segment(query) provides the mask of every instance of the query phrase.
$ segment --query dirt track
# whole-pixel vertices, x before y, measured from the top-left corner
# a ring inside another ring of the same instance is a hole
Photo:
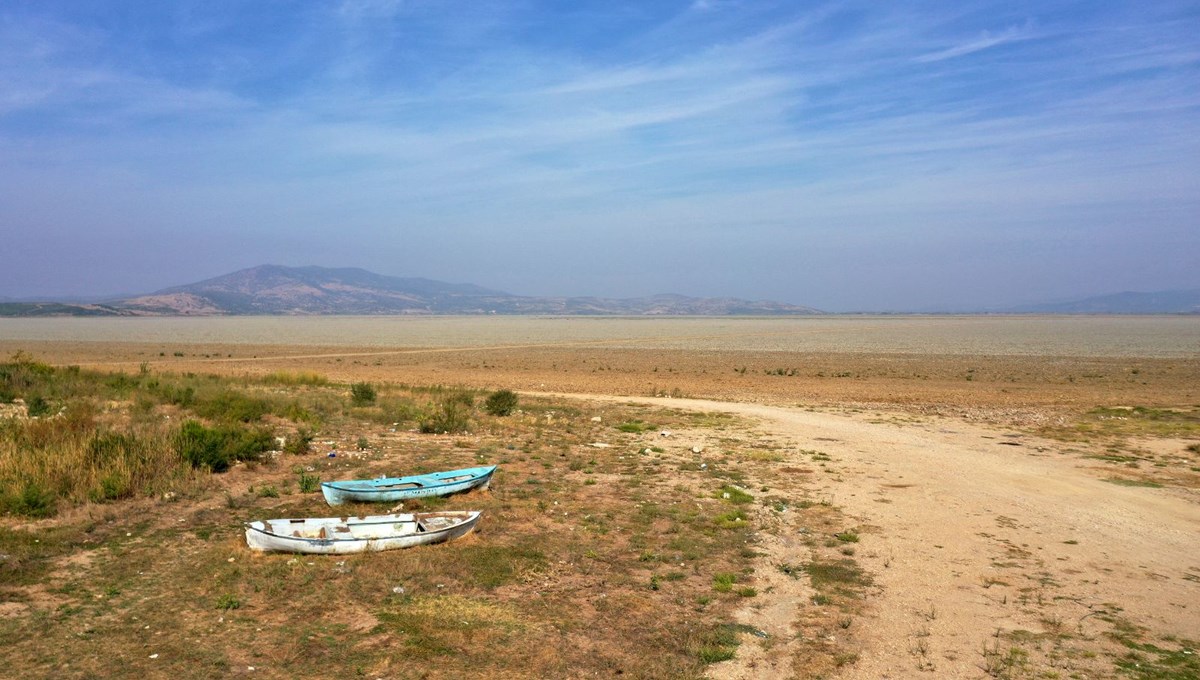
[[[857,662],[842,669],[842,678],[899,678],[930,671],[937,677],[984,677],[985,648],[1011,649],[1011,632],[1026,643],[1022,657],[1033,667],[1081,671],[1089,677],[1106,676],[1113,666],[1103,657],[1114,622],[1141,627],[1153,634],[1195,638],[1200,632],[1200,496],[1193,491],[1122,487],[1100,479],[1080,466],[1077,458],[1056,452],[1056,443],[1004,436],[1003,432],[942,419],[903,425],[873,422],[863,416],[756,405],[682,399],[619,398],[623,401],[695,410],[728,412],[757,419],[764,431],[794,443],[798,449],[819,449],[830,454],[838,474],[818,479],[818,494],[831,500],[857,522],[862,536],[858,558],[874,577],[876,587],[868,605],[869,619],[851,630],[862,651]],[[742,654],[759,665],[749,670],[733,662],[715,674],[726,677],[791,676],[785,654],[777,650],[764,660],[761,655]],[[790,621],[763,620],[783,610],[758,602],[747,618],[766,630],[792,627],[792,636],[804,636]],[[791,541],[792,550],[804,552],[803,544]]]

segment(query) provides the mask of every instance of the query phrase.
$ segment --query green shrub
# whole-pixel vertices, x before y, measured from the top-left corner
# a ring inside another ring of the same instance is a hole
[[[126,475],[123,475],[116,472],[112,472],[100,479],[99,488],[92,491],[92,500],[99,502],[116,500],[132,496],[132,491],[130,482]]]
[[[271,449],[274,442],[271,433],[264,429],[252,429],[231,425],[209,428],[196,421],[189,420],[184,422],[176,438],[176,448],[182,458],[195,468],[206,468],[214,472],[224,472],[236,460],[257,460],[261,458],[261,454]]]
[[[281,416],[298,423],[302,422],[312,424],[318,422],[319,416],[297,401],[290,401],[280,412]]]
[[[317,475],[312,475],[305,473],[301,473],[299,476],[299,489],[301,493],[312,493],[318,491],[320,488],[320,477]]]
[[[267,401],[238,392],[226,390],[219,393],[214,396],[197,403],[194,410],[200,416],[215,420],[247,423],[260,420],[263,415],[271,411],[270,405]]]
[[[228,469],[231,461],[223,446],[224,442],[223,438],[216,430],[208,428],[195,421],[186,421],[182,426],[176,441],[176,447],[183,459],[196,468],[205,467],[214,472],[222,472]]]
[[[357,407],[366,406],[375,403],[377,395],[375,388],[370,383],[364,382],[354,383],[351,387],[351,401],[352,405]]]
[[[853,530],[848,530],[835,534],[835,536],[839,541],[850,543],[855,543],[859,542],[859,535]]]
[[[153,390],[165,403],[177,405],[183,408],[190,408],[195,402],[195,389],[190,386],[162,385]]]
[[[11,401],[35,388],[41,388],[52,381],[55,369],[49,365],[33,361],[31,356],[23,352],[19,351],[12,355],[11,362],[0,365],[0,401]]]
[[[9,514],[20,515],[33,518],[40,518],[52,516],[56,510],[56,496],[53,491],[44,488],[35,481],[25,481],[16,494],[0,496],[0,511]]]
[[[518,397],[516,393],[510,390],[504,389],[495,392],[490,395],[485,402],[484,408],[487,413],[494,416],[508,416],[518,407]]]
[[[421,433],[459,433],[468,431],[470,427],[470,419],[474,406],[474,396],[463,389],[443,395],[437,402],[432,404],[418,417],[418,426]]]
[[[274,444],[274,438],[270,430],[259,428],[245,428],[233,426],[220,429],[225,434],[227,448],[233,460],[246,461],[256,461],[262,459],[262,454],[272,449]]]
[[[52,409],[48,401],[40,395],[35,395],[27,399],[26,404],[27,412],[30,417],[39,417],[49,415]]]
[[[288,440],[284,447],[284,451],[293,455],[304,455],[309,453],[314,434],[305,428],[300,428],[295,436]]]
[[[217,599],[216,609],[228,611],[239,609],[241,605],[240,600],[235,595],[226,593]]]

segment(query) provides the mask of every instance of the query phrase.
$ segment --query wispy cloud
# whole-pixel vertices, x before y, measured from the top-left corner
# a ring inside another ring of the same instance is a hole
[[[920,55],[914,58],[915,63],[931,63],[964,56],[999,46],[1037,38],[1038,36],[1032,25],[1027,23],[1023,26],[1012,26],[998,33],[994,33],[985,30],[974,39],[964,42],[933,52]]]

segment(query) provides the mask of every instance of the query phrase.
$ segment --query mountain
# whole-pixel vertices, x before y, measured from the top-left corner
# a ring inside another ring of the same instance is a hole
[[[128,311],[109,305],[51,302],[22,302],[0,301],[0,317],[33,317],[56,316],[101,316],[132,315]]]
[[[1150,292],[1126,292],[1086,298],[1074,301],[1031,305],[1005,310],[1014,313],[1081,314],[1195,314],[1200,313],[1200,289]]]
[[[142,313],[197,315],[231,314],[284,315],[444,313],[479,313],[479,300],[508,294],[466,284],[451,284],[419,278],[403,278],[384,276],[356,268],[291,267],[263,265],[207,280],[121,301],[120,306]]]
[[[0,315],[278,315],[536,314],[559,315],[794,315],[823,313],[812,308],[765,301],[750,301],[733,298],[695,298],[678,295],[661,295],[629,299],[518,296],[474,285],[448,283],[427,279],[384,276],[356,268],[291,267],[264,265],[191,284],[164,289],[154,293],[97,304],[0,303]]]

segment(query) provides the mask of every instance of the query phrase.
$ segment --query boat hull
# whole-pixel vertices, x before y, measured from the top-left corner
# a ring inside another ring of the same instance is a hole
[[[325,482],[320,485],[327,504],[335,506],[350,502],[380,502],[393,503],[409,499],[456,494],[477,488],[487,489],[496,466],[487,466],[404,477]]]
[[[469,533],[475,528],[481,514],[477,511],[444,512],[399,514],[353,517],[262,520],[246,523],[246,541],[251,550],[315,554],[348,554],[398,549],[453,540]]]

